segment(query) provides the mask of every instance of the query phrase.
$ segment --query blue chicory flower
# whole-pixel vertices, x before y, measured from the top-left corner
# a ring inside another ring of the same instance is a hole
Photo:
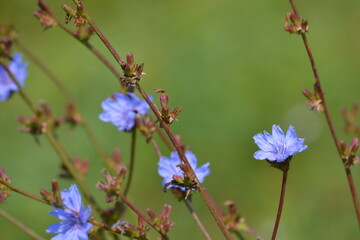
[[[99,115],[100,120],[107,122],[111,122],[114,126],[118,127],[118,130],[123,131],[130,131],[134,127],[135,123],[136,114],[147,114],[149,107],[145,100],[141,100],[133,93],[128,93],[124,94],[120,93],[115,93],[112,97],[108,98],[101,103],[104,112]]]
[[[172,152],[170,158],[169,158],[162,156],[159,161],[158,164],[159,167],[158,170],[159,175],[164,178],[162,181],[163,186],[168,183],[172,181],[174,175],[179,177],[184,178],[184,174],[182,170],[177,165],[181,164],[182,163],[180,158],[177,152]],[[197,159],[195,155],[190,151],[186,151],[185,155],[189,162],[197,177],[201,183],[203,182],[205,177],[210,174],[210,171],[208,167],[209,167],[210,163],[207,163],[196,169],[197,165]],[[167,188],[175,187],[179,187],[179,186],[169,185],[168,184]],[[186,190],[185,189],[180,187],[182,190]]]
[[[61,191],[61,197],[63,204],[66,209],[57,208],[53,206],[54,212],[48,212],[52,215],[60,219],[62,221],[59,223],[51,224],[45,232],[53,234],[59,234],[51,239],[54,240],[88,240],[88,231],[91,229],[92,225],[91,223],[87,222],[91,214],[91,208],[89,205],[87,209],[83,208],[81,200],[81,196],[78,190],[76,185],[71,185],[68,191],[67,189]]]
[[[307,145],[304,145],[304,139],[297,137],[294,127],[290,125],[286,134],[286,136],[281,128],[277,125],[273,125],[272,130],[272,135],[265,131],[263,135],[262,133],[257,134],[253,137],[257,146],[261,149],[254,153],[254,159],[262,160],[266,159],[270,161],[281,162],[296,154],[297,153],[301,152],[307,148]]]
[[[20,53],[15,53],[13,56],[12,60],[9,64],[8,66],[10,70],[13,74],[21,86],[24,86],[26,77],[27,77],[27,69],[28,63],[22,61],[22,54]],[[14,83],[9,75],[1,65],[0,66],[0,102],[5,101],[10,97],[12,93],[19,90],[15,83]]]

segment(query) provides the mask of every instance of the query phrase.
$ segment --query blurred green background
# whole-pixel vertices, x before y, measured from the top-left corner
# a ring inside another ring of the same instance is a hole
[[[150,1],[108,0],[104,1],[84,1],[90,14],[123,58],[128,51],[134,53],[136,62],[144,62],[146,75],[142,81],[143,87],[154,96],[154,88],[164,88],[170,96],[170,106],[181,106],[183,111],[172,128],[175,133],[180,133],[185,143],[191,146],[200,164],[211,162],[212,174],[205,179],[205,187],[219,204],[227,200],[235,201],[241,213],[265,240],[270,238],[276,214],[281,181],[281,172],[269,167],[266,162],[254,160],[253,155],[257,148],[251,137],[264,130],[271,131],[272,124],[280,124],[284,130],[291,124],[295,126],[298,136],[304,138],[309,148],[294,158],[289,174],[287,194],[277,239],[359,239],[359,231],[346,178],[323,115],[312,112],[304,105],[305,99],[300,92],[304,88],[312,89],[313,78],[309,62],[300,37],[286,33],[283,29],[285,13],[291,10],[289,1],[212,0]],[[126,163],[129,158],[129,134],[117,131],[115,127],[98,119],[98,114],[102,112],[100,102],[119,89],[116,79],[89,51],[57,27],[45,31],[31,13],[37,9],[36,1],[2,0],[0,4],[0,23],[11,20],[21,32],[20,41],[34,52],[60,77],[74,95],[84,114],[105,149],[109,152],[118,145],[121,149]],[[353,136],[342,133],[343,121],[339,110],[359,100],[360,50],[358,25],[360,13],[360,1],[314,1],[297,1],[301,16],[309,20],[310,30],[309,37],[334,123],[340,138],[349,142]],[[0,164],[11,177],[14,184],[33,193],[38,193],[40,188],[50,189],[50,180],[57,177],[59,160],[45,138],[41,137],[41,146],[37,145],[30,136],[16,130],[21,125],[14,120],[18,116],[31,116],[18,94],[9,100],[0,104]],[[139,136],[138,141],[136,169],[129,199],[143,211],[148,207],[159,213],[165,203],[173,206],[172,219],[176,224],[170,235],[171,239],[203,239],[202,235],[182,203],[177,202],[170,193],[165,194],[161,187],[161,179],[157,173],[157,156],[152,148]],[[103,194],[93,187],[101,177],[102,163],[81,129],[70,131],[67,126],[59,130],[60,139],[71,155],[90,159],[90,173],[87,182],[98,201],[103,202]],[[47,238],[52,237],[44,232],[47,226],[58,220],[48,214],[50,207],[34,202],[14,193],[1,207]],[[31,61],[25,87],[35,101],[45,100],[52,107],[55,117],[63,113],[66,99]],[[195,209],[215,239],[224,239],[198,193],[194,194],[193,201]],[[0,217],[1,239],[30,239],[25,235]],[[55,12],[64,19],[61,4],[73,4],[68,1],[48,1]],[[353,178],[360,192],[360,168],[353,168]],[[90,41],[112,60],[100,41],[95,37]],[[71,181],[61,180],[61,188],[70,187]],[[129,212],[126,221],[135,222],[135,216]],[[161,146],[164,156],[169,154],[165,147]],[[256,238],[246,234],[247,240]]]

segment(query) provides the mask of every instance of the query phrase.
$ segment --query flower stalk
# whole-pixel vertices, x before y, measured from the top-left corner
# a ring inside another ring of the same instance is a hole
[[[273,231],[271,240],[275,240],[276,238],[277,232],[279,225],[281,217],[284,201],[286,186],[287,178],[289,167],[290,160],[286,160],[283,164],[285,164],[285,168],[283,169],[281,169],[283,174],[282,181],[282,183],[280,197],[277,214],[275,223]]]

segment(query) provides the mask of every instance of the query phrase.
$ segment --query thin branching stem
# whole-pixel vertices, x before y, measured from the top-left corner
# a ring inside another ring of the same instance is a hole
[[[101,211],[100,207],[98,205],[88,189],[85,184],[82,177],[74,167],[71,161],[69,156],[59,142],[54,138],[53,133],[49,131],[45,131],[44,134],[47,138],[62,162],[66,167],[69,172],[79,186],[83,193],[85,198],[89,203],[98,215],[100,215]],[[37,110],[35,106],[29,96],[13,74],[10,70],[6,64],[0,63],[0,64],[4,69],[18,88],[20,94],[22,98],[26,103],[33,113],[36,114]]]
[[[45,240],[45,238],[44,238],[35,232],[31,229],[29,228],[21,222],[12,216],[2,209],[0,209],[0,216],[2,217],[9,222],[25,233],[32,238],[36,240]]]
[[[184,199],[184,202],[187,208],[191,214],[193,218],[198,225],[207,240],[211,240],[212,239],[206,229],[201,221],[194,210],[193,209],[189,200],[190,199],[186,199],[185,201]]]
[[[42,61],[25,46],[17,40],[16,42],[17,46],[45,73],[58,89],[62,93],[64,94],[67,99],[75,108],[77,113],[80,117],[81,121],[80,125],[82,127],[98,153],[101,157],[103,161],[104,166],[105,166],[110,170],[108,171],[113,171],[113,168],[111,164],[111,160],[104,150],[101,146],[95,135],[85,119],[79,108],[76,103],[75,99],[67,88],[62,82],[46,65],[43,61]]]
[[[323,107],[325,116],[332,136],[334,142],[341,160],[342,160],[341,156],[342,154],[341,149],[337,135],[329,113],[328,108],[326,104],[325,96],[323,90],[321,86],[320,78],[318,73],[313,55],[308,41],[305,33],[301,33],[302,39],[310,61],[315,80],[315,86],[319,93],[321,99],[321,103]],[[350,168],[349,168],[344,165],[344,167],[346,174],[351,193],[359,227],[360,227],[360,207],[353,179]],[[290,3],[295,14],[298,19],[301,19],[299,13],[295,4],[294,0],[290,0]]]
[[[128,177],[126,185],[124,189],[124,196],[127,196],[127,194],[130,188],[133,175],[134,171],[135,159],[136,141],[136,127],[134,127],[132,131],[131,138],[131,143],[130,160],[128,173]]]

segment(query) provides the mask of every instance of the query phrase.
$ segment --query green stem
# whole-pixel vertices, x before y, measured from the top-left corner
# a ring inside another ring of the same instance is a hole
[[[79,186],[83,193],[85,198],[89,203],[98,215],[101,215],[101,210],[92,196],[90,192],[84,183],[82,178],[76,170],[72,164],[70,158],[61,145],[54,137],[52,132],[46,131],[44,133],[52,146],[60,158],[63,163]],[[26,103],[33,113],[36,114],[36,110],[35,106],[26,92],[15,77],[6,64],[0,63],[0,64],[4,69],[18,88],[20,94],[22,98]]]
[[[315,80],[315,85],[319,93],[321,99],[321,103],[323,107],[325,116],[334,142],[336,146],[341,162],[342,160],[342,152],[337,135],[330,116],[327,105],[326,104],[325,95],[321,86],[320,78],[318,73],[313,55],[305,33],[301,33],[302,39],[310,61],[313,73]],[[355,187],[351,172],[351,170],[344,165],[344,167],[351,194],[359,227],[360,227],[360,206]],[[301,19],[294,1],[290,0],[290,3],[294,12],[296,16],[299,20]]]
[[[135,158],[136,140],[136,127],[134,127],[132,131],[131,142],[131,147],[130,160],[128,173],[129,173],[126,186],[125,187],[124,192],[124,196],[127,196],[127,194],[130,188],[131,183],[134,170]]]
[[[32,230],[16,219],[6,212],[4,210],[0,209],[0,216],[2,217],[9,222],[31,237],[36,240],[45,240],[45,238],[44,238]]]

